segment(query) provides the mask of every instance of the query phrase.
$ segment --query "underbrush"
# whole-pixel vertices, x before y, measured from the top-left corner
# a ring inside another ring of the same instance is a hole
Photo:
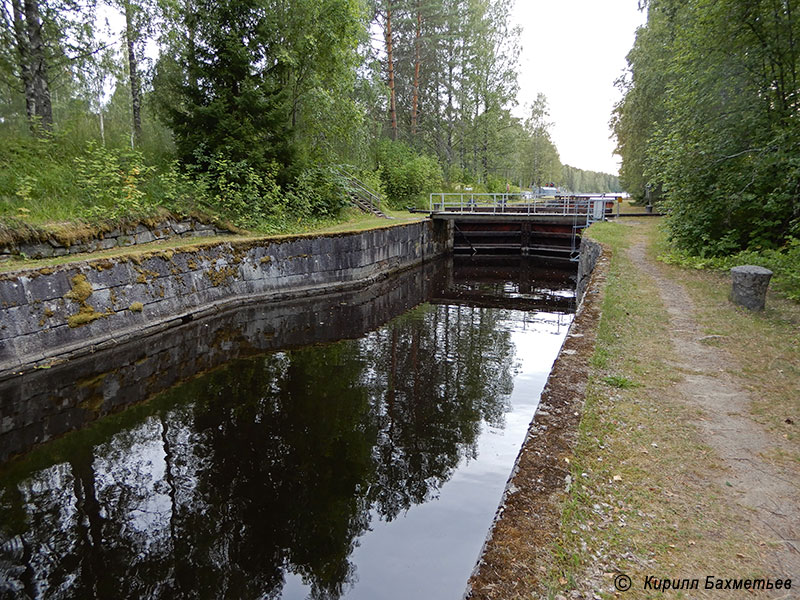
[[[147,155],[137,150],[102,146],[96,143],[76,144],[66,139],[67,133],[55,133],[45,138],[0,138],[0,242],[39,239],[53,236],[59,239],[82,239],[93,232],[109,230],[126,223],[155,220],[169,214],[180,216],[192,215],[228,226],[230,230],[269,234],[298,233],[336,224],[352,216],[348,209],[347,181],[336,167],[307,166],[289,183],[278,185],[278,166],[260,173],[243,161],[233,161],[223,156],[201,157],[197,165],[181,165],[165,156]]]
[[[755,250],[748,250],[727,256],[719,257],[698,257],[681,250],[665,246],[660,249],[659,258],[662,262],[687,268],[727,271],[736,266],[745,265],[755,265],[770,269],[774,273],[772,281],[775,288],[788,298],[796,302],[800,302],[800,239],[792,238],[781,249]]]

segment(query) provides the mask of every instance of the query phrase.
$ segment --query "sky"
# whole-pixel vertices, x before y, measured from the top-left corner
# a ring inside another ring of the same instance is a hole
[[[625,57],[633,45],[636,28],[645,23],[646,15],[638,10],[638,0],[516,0],[512,23],[522,27],[518,105],[515,114],[527,117],[528,108],[540,91],[547,97],[550,109],[551,136],[559,152],[562,163],[583,169],[618,174],[619,157],[613,154],[615,145],[608,125],[613,106],[622,97],[613,84],[626,67]]]

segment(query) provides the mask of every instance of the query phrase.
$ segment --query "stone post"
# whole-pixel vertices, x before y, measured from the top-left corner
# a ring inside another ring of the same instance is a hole
[[[764,309],[768,285],[773,272],[766,268],[750,265],[745,265],[731,268],[732,288],[731,299],[734,303],[753,311],[760,311]]]

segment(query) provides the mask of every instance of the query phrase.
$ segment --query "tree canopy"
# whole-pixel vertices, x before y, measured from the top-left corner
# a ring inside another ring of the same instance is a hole
[[[51,219],[116,217],[163,206],[213,211],[243,228],[277,231],[289,223],[335,215],[347,197],[337,167],[354,172],[398,207],[422,203],[427,192],[470,187],[477,191],[498,191],[556,183],[574,191],[613,191],[613,178],[576,176],[577,170],[562,167],[550,130],[548,100],[541,94],[529,108],[516,106],[520,30],[511,21],[512,0],[27,0],[0,0],[0,141],[6,158],[0,162],[0,214],[23,218],[32,206]],[[109,192],[116,185],[120,190],[136,188],[136,194]]]
[[[800,235],[800,86],[800,2],[796,0],[652,0],[647,3],[648,19],[628,57],[629,69],[619,83],[625,94],[611,119],[622,158],[621,179],[625,188],[640,198],[660,199],[668,211],[671,236],[681,247],[698,254],[722,254],[748,248],[778,247],[790,237]]]

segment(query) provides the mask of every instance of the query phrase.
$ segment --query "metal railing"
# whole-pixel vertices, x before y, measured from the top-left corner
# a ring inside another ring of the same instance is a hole
[[[614,197],[594,196],[560,196],[540,198],[534,198],[522,193],[480,193],[465,192],[461,193],[430,193],[430,213],[455,213],[545,215],[570,216],[587,215],[587,221],[603,220],[609,214],[615,201]]]
[[[360,180],[343,168],[339,166],[338,170],[341,176],[345,178],[348,189],[354,202],[364,210],[383,218],[390,219],[393,218],[388,216],[381,210],[381,197]]]

